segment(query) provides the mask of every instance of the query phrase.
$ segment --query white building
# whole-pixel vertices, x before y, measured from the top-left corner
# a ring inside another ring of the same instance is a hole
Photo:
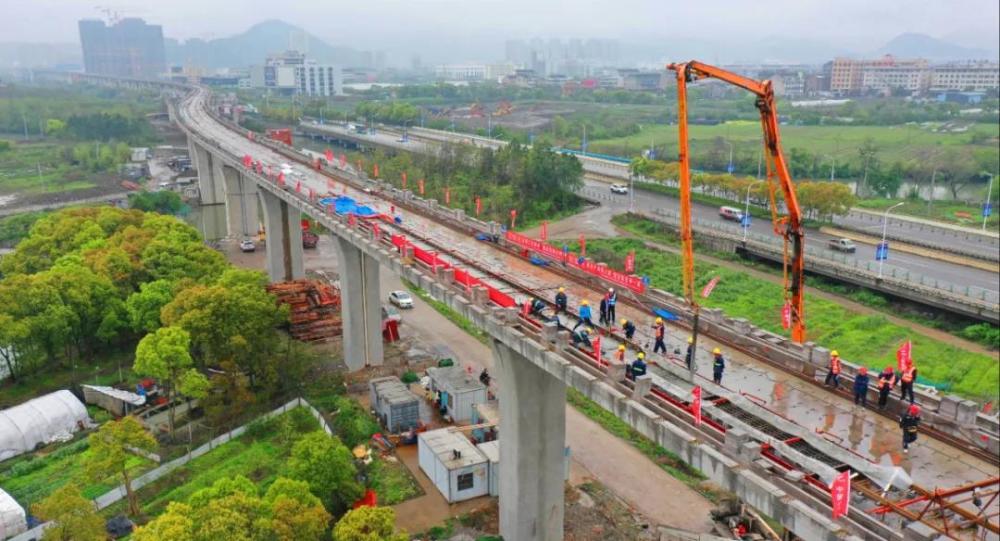
[[[454,503],[489,494],[490,490],[489,484],[490,466],[489,459],[465,436],[461,432],[445,428],[418,434],[418,455],[420,468],[427,475],[449,503]]]
[[[298,93],[313,96],[323,96],[342,95],[343,76],[339,67],[331,65],[308,63],[295,67],[295,77]]]
[[[937,92],[952,90],[983,92],[1000,88],[1000,63],[985,61],[977,61],[973,62],[952,63],[935,66],[931,69],[930,80],[930,91]]]
[[[251,67],[248,84],[255,88],[266,88],[283,95],[298,94],[313,96],[323,96],[342,95],[343,75],[340,67],[326,64],[319,64],[296,51],[288,51],[279,54],[269,55],[263,65]]]
[[[488,73],[488,66],[484,64],[443,64],[435,66],[435,76],[439,79],[450,80],[479,81],[487,79]]]
[[[459,366],[452,366],[448,367],[431,367],[426,370],[430,380],[430,391],[441,393],[441,399],[445,406],[448,416],[456,423],[468,422],[473,419],[476,404],[483,404],[487,402],[487,390],[477,377],[465,371]]]

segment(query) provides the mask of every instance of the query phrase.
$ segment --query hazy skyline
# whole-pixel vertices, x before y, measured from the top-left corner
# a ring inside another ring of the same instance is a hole
[[[721,49],[738,47],[741,42],[773,38],[825,42],[850,51],[870,51],[903,32],[923,33],[964,46],[996,51],[999,38],[1000,3],[995,0],[843,0],[835,3],[804,0],[772,0],[764,5],[747,1],[709,0],[697,3],[655,0],[576,0],[572,2],[527,0],[371,0],[349,3],[331,3],[299,0],[187,1],[152,3],[133,0],[113,0],[113,4],[74,0],[0,0],[5,15],[0,22],[0,42],[78,42],[77,20],[84,18],[105,18],[98,5],[163,26],[165,36],[182,40],[193,38],[210,39],[231,36],[267,19],[280,19],[301,27],[331,44],[364,49],[384,49],[396,55],[422,54],[431,60],[445,53],[455,60],[499,56],[505,39],[530,38],[613,38],[632,43],[646,43],[683,48],[684,41],[718,44]]]

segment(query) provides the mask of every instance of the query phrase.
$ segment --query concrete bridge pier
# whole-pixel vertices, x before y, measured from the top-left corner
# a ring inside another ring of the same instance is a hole
[[[302,234],[299,211],[277,196],[263,190],[258,192],[264,213],[266,237],[266,258],[268,274],[272,282],[295,280],[304,277]]]
[[[259,225],[258,198],[258,190],[255,182],[247,178],[237,169],[227,165],[222,165],[216,168],[215,179],[223,179],[225,197],[227,232],[229,236],[241,238],[248,237],[256,233]]]
[[[345,363],[353,371],[369,366],[379,366],[383,364],[384,356],[382,332],[381,298],[379,276],[379,264],[377,260],[364,252],[350,241],[339,237],[335,237],[338,254],[340,274],[343,345]]]
[[[564,509],[564,475],[566,384],[515,350],[494,339],[492,343],[499,385],[500,431],[500,462],[504,466],[499,490],[500,535],[505,539],[524,541],[561,541],[563,537]]]
[[[223,204],[225,200],[223,181],[220,174],[216,171],[217,167],[221,167],[221,160],[217,166],[214,162],[218,160],[206,149],[193,142],[189,141],[189,149],[192,162],[198,173],[200,199],[201,205]]]

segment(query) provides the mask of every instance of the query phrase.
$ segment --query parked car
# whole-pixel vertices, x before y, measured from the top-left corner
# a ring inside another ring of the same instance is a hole
[[[623,184],[613,184],[610,188],[611,192],[617,194],[628,194],[628,187]]]
[[[856,245],[852,240],[844,238],[839,238],[837,239],[831,239],[827,242],[830,249],[847,253],[856,253]]]
[[[389,299],[390,303],[400,308],[406,309],[413,308],[414,304],[412,296],[407,292],[398,290],[396,291],[392,291],[389,295]]]
[[[255,252],[256,247],[254,242],[248,238],[244,238],[240,243],[240,250],[243,252]]]
[[[719,208],[719,213],[720,217],[726,220],[741,222],[743,218],[744,214],[742,210],[732,207],[724,206]]]

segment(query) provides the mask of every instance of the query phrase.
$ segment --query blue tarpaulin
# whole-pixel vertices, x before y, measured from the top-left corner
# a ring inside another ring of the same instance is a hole
[[[346,196],[341,196],[336,198],[324,198],[319,201],[325,207],[332,205],[334,206],[334,212],[338,214],[354,214],[363,217],[371,217],[379,214],[368,206],[362,205],[358,205],[354,199]]]
[[[679,320],[679,317],[671,312],[661,308],[653,308],[653,313],[657,316],[669,321],[674,321]]]

